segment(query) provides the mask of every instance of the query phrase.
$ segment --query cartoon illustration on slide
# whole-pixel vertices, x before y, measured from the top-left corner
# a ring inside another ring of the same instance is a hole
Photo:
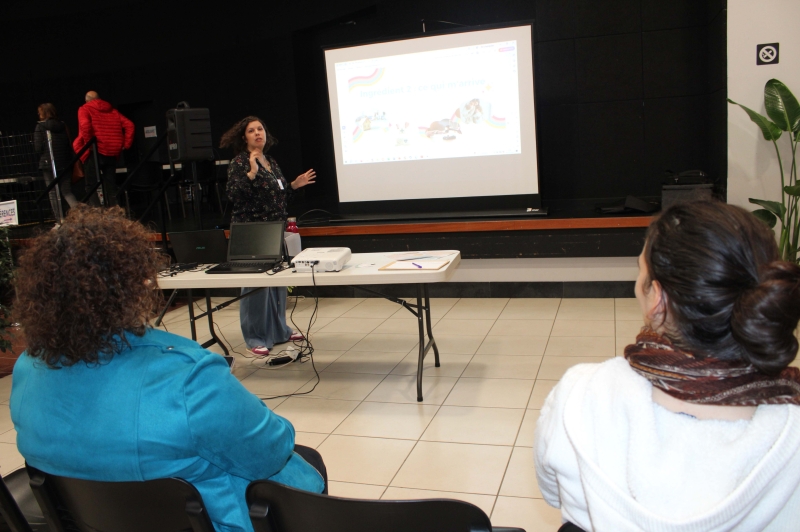
[[[495,43],[402,53],[395,55],[378,55],[378,51],[389,53],[390,48],[365,51],[366,56],[335,62],[336,88],[342,145],[342,160],[347,164],[505,155],[521,154],[521,142],[530,132],[530,123],[521,120],[517,48],[515,42],[504,41]]]
[[[390,126],[386,118],[385,112],[381,111],[376,111],[370,114],[363,114],[356,118],[355,122],[361,126],[365,131],[373,129],[384,129]]]
[[[465,124],[476,124],[485,123],[496,128],[501,128],[505,127],[505,118],[493,116],[491,103],[487,100],[483,98],[475,98],[465,103],[456,110],[453,115],[453,119],[457,120]]]
[[[408,146],[410,141],[407,131],[409,129],[410,123],[406,121],[402,127],[400,124],[394,124],[397,131],[396,142],[396,146]]]
[[[386,118],[386,113],[383,111],[375,111],[369,114],[362,114],[355,119],[356,126],[353,132],[353,142],[357,142],[362,136],[365,131],[380,131],[387,132],[391,125],[391,124]]]
[[[454,111],[454,116],[467,124],[479,123],[483,115],[483,109],[480,100],[476,98],[469,101]]]
[[[505,113],[507,105],[490,83],[483,82],[466,90],[440,86],[436,91],[424,88],[435,84],[398,87],[394,85],[391,69],[376,69],[371,71],[361,70],[360,75],[348,78],[348,86],[353,88],[347,120],[351,128],[344,156],[347,164],[366,162],[416,160],[420,159],[497,154],[518,137],[507,133]],[[492,105],[499,97],[503,105]],[[498,110],[502,116],[494,115]]]
[[[506,126],[506,119],[504,118],[493,116],[489,116],[484,119],[485,123],[490,126],[497,129],[504,129]]]
[[[437,121],[431,123],[426,130],[425,133],[428,138],[432,138],[436,135],[444,135],[443,140],[454,140],[456,137],[450,133],[453,132],[461,134],[461,129],[459,123],[449,119],[445,119]]]
[[[505,128],[505,119],[491,115],[492,104],[483,98],[472,98],[455,109],[450,118],[435,121],[426,127],[422,127],[427,138],[440,138],[446,141],[451,141],[459,138],[453,133],[469,135],[469,128],[477,126],[484,123],[495,128]]]

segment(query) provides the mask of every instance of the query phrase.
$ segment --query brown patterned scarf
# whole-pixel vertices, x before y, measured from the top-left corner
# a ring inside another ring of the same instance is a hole
[[[789,404],[800,405],[800,370],[795,367],[788,367],[775,376],[766,375],[744,361],[732,361],[710,358],[700,359],[675,347],[669,340],[645,327],[638,336],[635,343],[624,348],[625,357],[635,371],[646,378],[656,387],[677,399],[691,403],[732,406],[755,406],[765,404]]]

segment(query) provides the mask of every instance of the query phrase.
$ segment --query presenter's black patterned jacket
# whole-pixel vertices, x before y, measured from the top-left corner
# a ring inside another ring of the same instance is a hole
[[[232,222],[285,221],[287,217],[287,205],[293,191],[274,158],[269,155],[265,155],[271,169],[259,168],[257,175],[252,181],[246,176],[250,170],[249,153],[242,152],[231,160],[228,169],[227,193],[229,200],[233,203]]]

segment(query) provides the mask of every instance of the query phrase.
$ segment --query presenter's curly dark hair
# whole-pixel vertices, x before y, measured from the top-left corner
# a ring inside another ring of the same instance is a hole
[[[147,239],[147,230],[141,224],[126,219],[121,208],[101,209],[79,205],[70,211],[63,225],[36,238],[31,247],[22,254],[16,276],[17,299],[14,305],[14,318],[21,323],[28,348],[28,355],[43,360],[49,367],[70,366],[80,362],[91,364],[107,360],[127,344],[123,332],[142,336],[162,295],[154,286],[159,264],[159,253]]]
[[[252,122],[256,121],[260,122],[264,129],[266,142],[263,152],[267,151],[278,142],[276,138],[271,135],[264,121],[256,116],[247,116],[236,123],[236,124],[223,134],[220,143],[220,147],[225,148],[230,147],[235,155],[246,150],[247,144],[245,138],[245,132],[248,125]]]

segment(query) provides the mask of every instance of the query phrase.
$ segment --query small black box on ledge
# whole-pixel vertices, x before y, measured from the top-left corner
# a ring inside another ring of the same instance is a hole
[[[713,193],[713,184],[709,182],[707,174],[700,170],[692,170],[673,174],[665,180],[662,186],[662,211],[677,203],[688,202],[700,200],[708,200],[712,199]]]

